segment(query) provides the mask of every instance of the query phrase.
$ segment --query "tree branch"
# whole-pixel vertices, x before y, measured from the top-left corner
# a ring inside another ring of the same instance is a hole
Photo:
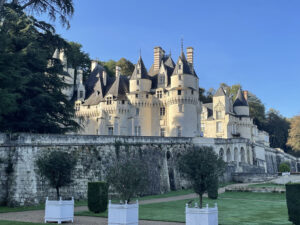
[[[22,6],[21,7],[22,10],[29,6],[35,2],[35,0],[32,0],[28,2]]]

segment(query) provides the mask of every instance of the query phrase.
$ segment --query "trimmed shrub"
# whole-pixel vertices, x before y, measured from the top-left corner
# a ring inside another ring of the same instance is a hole
[[[287,204],[289,219],[292,223],[296,225],[300,225],[300,183],[289,183],[287,184],[286,185],[286,196]]]
[[[217,199],[218,197],[218,189],[219,185],[218,178],[214,178],[216,179],[212,179],[209,183],[208,190],[207,189],[208,197],[208,198],[213,199]]]
[[[98,213],[106,211],[108,202],[108,184],[105,182],[89,182],[88,185],[88,206],[89,210],[95,213]]]
[[[284,162],[280,164],[279,167],[279,172],[290,172],[290,166],[288,162]]]

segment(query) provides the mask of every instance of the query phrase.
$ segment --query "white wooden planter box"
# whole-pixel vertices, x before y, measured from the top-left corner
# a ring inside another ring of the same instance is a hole
[[[108,211],[108,225],[138,225],[138,213],[139,213],[138,209],[139,209],[138,201],[134,204],[127,204],[127,202],[124,204],[112,204],[110,200],[109,202]]]
[[[50,222],[56,222],[59,224],[66,221],[71,221],[73,224],[74,216],[74,201],[73,197],[72,200],[66,200],[62,201],[61,197],[59,201],[49,201],[47,196],[45,208],[45,223]]]
[[[199,208],[198,207],[196,203],[195,206],[190,208],[187,203],[186,206],[186,225],[218,225],[218,210],[217,205],[216,203],[214,208],[209,208],[207,204],[206,207],[201,209]]]

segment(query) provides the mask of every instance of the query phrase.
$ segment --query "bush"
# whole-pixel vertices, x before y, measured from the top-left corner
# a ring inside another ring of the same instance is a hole
[[[218,189],[219,185],[218,178],[214,179],[213,178],[210,182],[207,190],[208,194],[208,198],[213,199],[217,199],[218,197]]]
[[[115,191],[119,194],[120,198],[123,202],[127,201],[129,203],[131,198],[135,196],[143,193],[147,187],[149,179],[148,171],[147,167],[143,161],[139,159],[130,158],[128,159],[122,159],[115,162],[110,168],[107,176],[107,180],[109,184],[113,187]]]
[[[296,225],[300,225],[300,183],[296,183],[292,184],[293,183],[289,183],[287,184],[286,185],[286,196],[288,212],[289,217],[289,221],[290,221]]]
[[[106,211],[108,202],[108,184],[105,182],[89,182],[88,185],[88,206],[89,210],[95,213],[98,213]]]
[[[284,162],[280,164],[279,167],[279,172],[290,172],[290,164],[288,162]]]

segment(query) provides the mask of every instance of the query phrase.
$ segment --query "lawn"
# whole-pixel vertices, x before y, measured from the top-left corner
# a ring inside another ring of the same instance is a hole
[[[228,193],[221,194],[218,200],[211,200],[204,197],[204,204],[208,204],[212,207],[216,201],[219,208],[219,221],[220,225],[241,225],[239,224],[248,225],[293,225],[288,220],[287,210],[286,206],[285,195],[278,193],[259,193],[237,192],[226,192]],[[190,200],[182,200],[179,201],[140,205],[139,216],[140,219],[149,220],[159,220],[164,221],[185,222],[185,204]],[[107,216],[107,212],[100,214],[95,214],[88,212],[80,212],[75,215],[98,216]]]

